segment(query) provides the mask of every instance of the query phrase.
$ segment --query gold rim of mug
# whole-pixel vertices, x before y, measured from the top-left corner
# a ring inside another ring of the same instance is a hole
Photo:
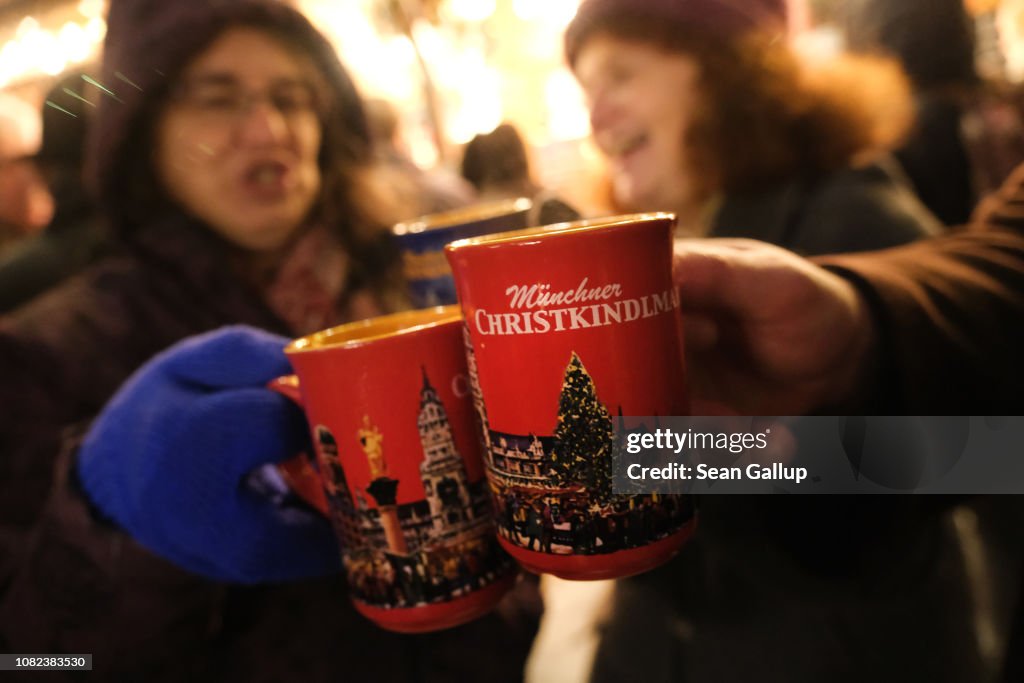
[[[446,245],[445,250],[449,252],[464,250],[468,248],[487,247],[497,244],[517,243],[532,243],[537,236],[552,237],[565,236],[614,227],[667,220],[676,221],[676,214],[668,212],[653,212],[649,213],[626,214],[594,219],[587,219],[504,232],[458,240]]]
[[[355,348],[379,340],[406,335],[462,320],[461,310],[457,304],[426,309],[410,310],[348,323],[304,336],[291,342],[285,349],[285,354],[294,354],[342,348]]]
[[[525,197],[502,200],[484,203],[479,203],[443,212],[428,214],[409,221],[404,221],[393,226],[392,233],[396,236],[403,236],[409,234],[414,234],[471,224],[479,221],[488,220],[509,214],[514,214],[529,211],[533,204],[532,199]]]

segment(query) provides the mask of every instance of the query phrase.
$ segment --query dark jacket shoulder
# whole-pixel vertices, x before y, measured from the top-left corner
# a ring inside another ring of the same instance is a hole
[[[0,453],[0,512],[9,520],[31,521],[38,512],[49,483],[63,428],[93,418],[128,376],[157,353],[181,339],[229,324],[243,323],[283,333],[283,325],[257,296],[243,287],[201,241],[205,238],[178,224],[176,230],[157,231],[130,245],[122,245],[118,250],[20,309],[0,318],[0,366],[5,378],[0,394]]]
[[[964,232],[876,254],[828,257],[820,262],[852,282],[861,292],[873,312],[878,334],[879,377],[874,410],[914,414],[1017,414],[1024,405],[1020,389],[1024,371],[1024,265],[1024,165],[984,204],[977,221]]]
[[[938,234],[942,228],[936,218],[920,203],[904,181],[898,167],[890,161],[880,161],[866,166],[845,168],[811,180],[791,180],[761,191],[734,194],[728,197],[715,218],[711,237],[748,237],[773,243],[806,255],[867,251],[896,246]]]

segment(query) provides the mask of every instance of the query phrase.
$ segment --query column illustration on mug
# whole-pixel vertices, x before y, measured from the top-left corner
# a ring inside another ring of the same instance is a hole
[[[612,490],[612,453],[624,445],[616,440],[613,420],[581,358],[574,351],[566,365],[558,403],[558,415],[553,415],[551,435],[503,433],[490,428],[468,326],[463,329],[474,408],[479,424],[485,463],[492,485],[496,522],[500,536],[523,548],[551,554],[594,555],[641,547],[676,533],[694,519],[691,498],[672,495],[613,495]]]
[[[324,424],[314,428],[318,460],[322,464],[331,520],[341,541],[343,561],[354,597],[377,608],[412,607],[450,600],[490,584],[508,575],[511,563],[494,538],[485,477],[470,481],[454,440],[445,407],[424,369],[417,424],[423,455],[418,479],[410,481],[390,477],[387,456],[387,440],[368,415],[364,416],[362,426],[341,443]],[[355,490],[355,500],[345,474],[345,463],[360,457],[369,469],[371,480],[363,490]],[[423,493],[421,498],[398,504],[398,489],[404,489],[403,500],[408,500],[410,490]]]

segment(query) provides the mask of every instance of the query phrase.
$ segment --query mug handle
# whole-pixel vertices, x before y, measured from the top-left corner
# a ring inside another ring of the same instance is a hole
[[[298,496],[325,516],[329,516],[328,503],[320,475],[313,465],[313,461],[307,453],[301,453],[275,466],[282,478]],[[299,379],[296,375],[286,375],[271,380],[265,387],[291,400],[302,409],[304,406],[300,390]]]

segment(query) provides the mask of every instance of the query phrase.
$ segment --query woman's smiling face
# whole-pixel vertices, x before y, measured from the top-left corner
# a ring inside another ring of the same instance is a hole
[[[687,153],[686,136],[696,108],[700,101],[698,63],[689,56],[663,50],[641,42],[619,39],[604,32],[590,37],[580,50],[575,61],[575,74],[586,96],[595,142],[607,157],[610,165],[616,198],[621,207],[628,210],[682,210],[699,201]]]

